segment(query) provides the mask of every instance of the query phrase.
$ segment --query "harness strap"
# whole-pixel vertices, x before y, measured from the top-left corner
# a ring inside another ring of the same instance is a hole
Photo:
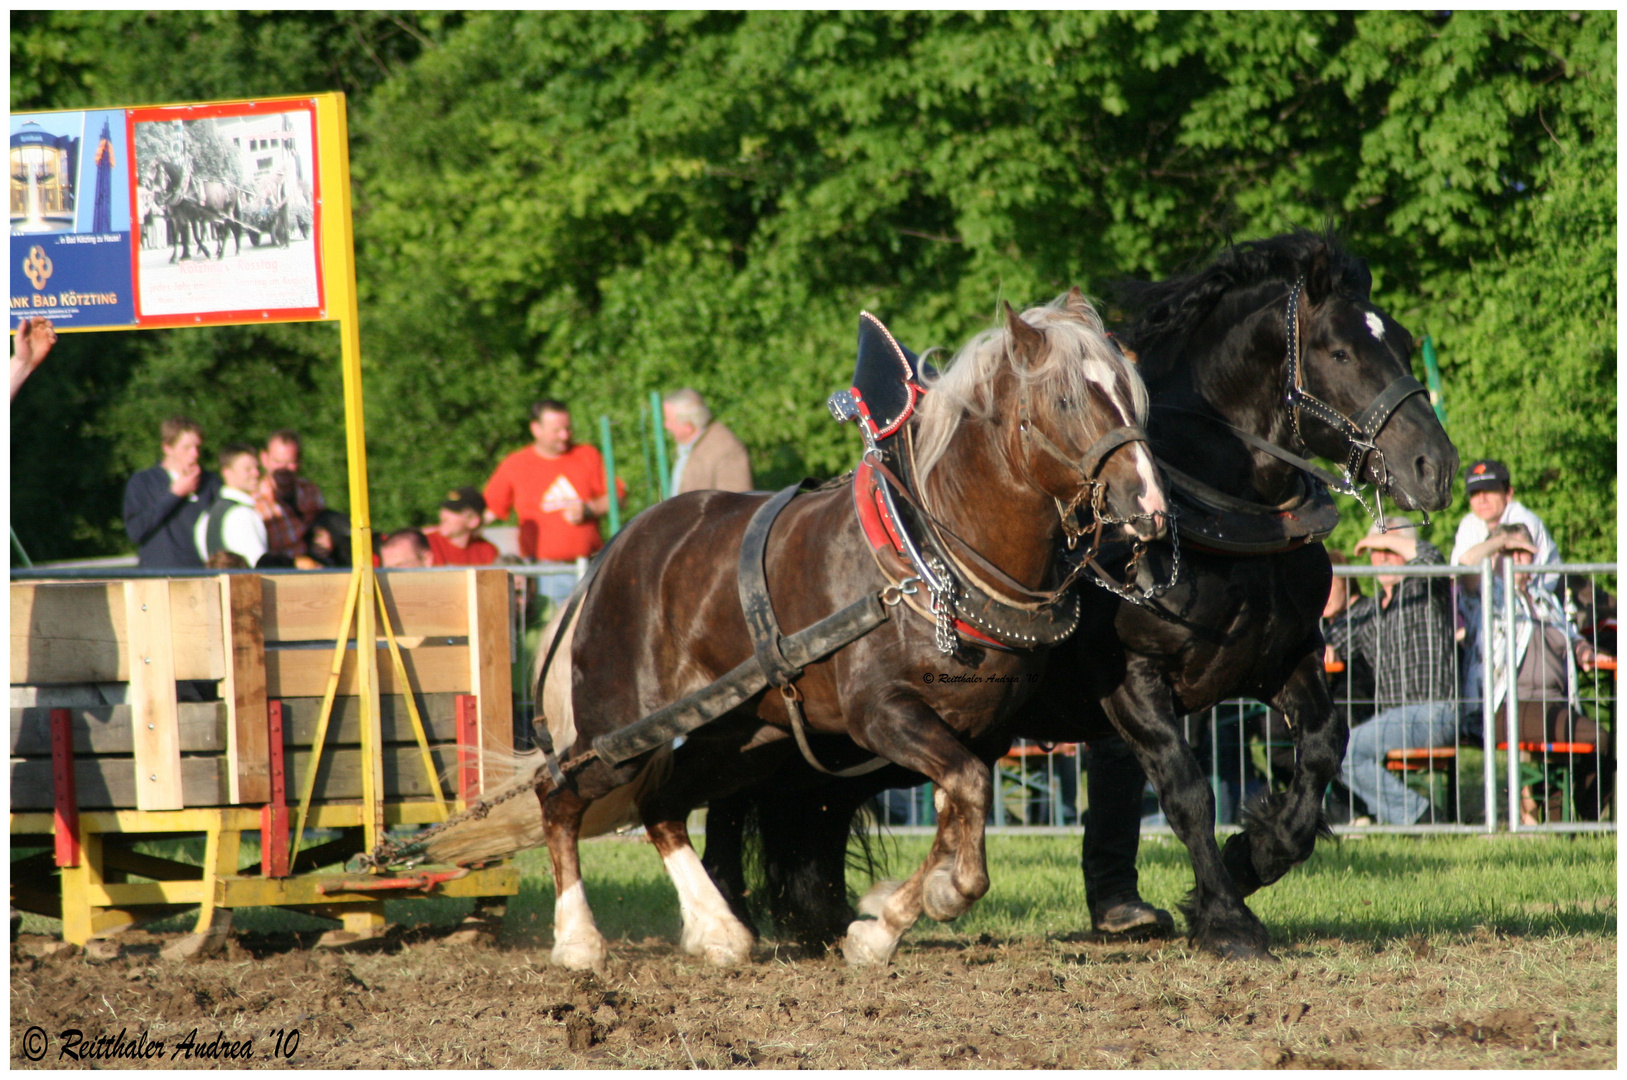
[[[741,543],[738,565],[738,588],[742,607],[753,644],[756,658],[768,682],[783,688],[801,675],[801,668],[789,663],[781,651],[781,637],[766,580],[766,545],[769,533],[777,516],[809,481],[804,480],[781,490],[759,508],[750,520]]]
[[[769,684],[763,669],[754,654],[714,682],[632,724],[594,739],[593,752],[612,765],[617,765],[664,744],[739,706]],[[888,619],[887,609],[877,594],[869,593],[830,616],[779,641],[781,653],[790,666],[800,669],[859,639]]]
[[[1155,403],[1151,407],[1156,410],[1181,413],[1199,418],[1224,428],[1249,445],[1310,475],[1331,489],[1347,493],[1345,483],[1307,460],[1291,452],[1222,419],[1202,412],[1164,404]],[[1263,504],[1243,504],[1264,507],[1266,512],[1275,512],[1281,507],[1267,507]],[[1160,457],[1157,462],[1165,469],[1170,468],[1164,460]]]
[[[867,761],[843,770],[833,770],[824,766],[814,755],[806,735],[801,693],[795,686],[788,684],[780,688],[791,723],[795,741],[806,762],[819,773],[839,778],[850,778],[865,775],[892,763],[882,756],[876,756]]]
[[[1392,415],[1404,401],[1415,395],[1427,395],[1427,391],[1423,384],[1410,375],[1403,375],[1393,381],[1364,409],[1353,418],[1355,424],[1367,433],[1369,441],[1375,440]]]

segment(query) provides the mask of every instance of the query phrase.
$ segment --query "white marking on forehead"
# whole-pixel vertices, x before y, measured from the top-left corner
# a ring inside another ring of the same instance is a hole
[[[1107,399],[1118,412],[1123,420],[1128,423],[1135,421],[1131,410],[1120,393],[1119,372],[1105,362],[1091,361],[1086,363],[1085,372],[1087,378],[1101,388]]]
[[[1373,335],[1378,341],[1382,342],[1384,338],[1384,326],[1381,318],[1376,312],[1368,312],[1365,316],[1366,323]]]

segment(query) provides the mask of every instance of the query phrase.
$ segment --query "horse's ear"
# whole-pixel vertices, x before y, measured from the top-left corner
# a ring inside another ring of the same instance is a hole
[[[1082,316],[1088,315],[1091,309],[1090,305],[1084,294],[1076,284],[1070,288],[1065,300],[1065,306],[1069,312]]]
[[[1006,317],[1006,327],[1015,348],[1013,353],[1020,353],[1026,358],[1036,357],[1043,346],[1043,334],[1036,328],[1026,322],[1018,315],[1007,301],[1003,301]]]
[[[1316,248],[1305,274],[1305,294],[1307,302],[1313,307],[1322,303],[1332,292],[1331,252],[1325,243]]]

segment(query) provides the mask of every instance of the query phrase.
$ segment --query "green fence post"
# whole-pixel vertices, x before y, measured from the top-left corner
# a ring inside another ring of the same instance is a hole
[[[655,469],[648,427],[649,410],[647,403],[641,403],[640,409],[639,428],[641,454],[646,472],[646,485],[649,495],[649,506],[660,501],[659,481]]]
[[[669,471],[660,391],[651,390],[650,395],[659,491],[663,499],[671,496],[671,477]]]
[[[26,553],[17,536],[14,529],[10,529],[10,535],[11,543],[21,562],[24,567],[32,567],[33,565]]]
[[[1442,426],[1446,422],[1441,375],[1431,335],[1426,335],[1422,344],[1422,353],[1424,361],[1430,401]]]
[[[618,501],[613,444],[609,417],[601,414],[600,421],[601,442],[609,497],[608,516],[611,535],[615,535],[621,527]]]

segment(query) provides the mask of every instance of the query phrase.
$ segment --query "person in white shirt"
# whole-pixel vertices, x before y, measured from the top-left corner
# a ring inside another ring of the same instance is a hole
[[[255,448],[245,443],[231,443],[220,450],[219,461],[222,489],[214,505],[198,519],[194,536],[200,557],[205,561],[219,551],[231,551],[243,557],[250,567],[255,567],[268,548],[266,525],[255,508],[255,494],[261,476]]]
[[[1557,548],[1544,524],[1536,514],[1513,498],[1514,490],[1507,467],[1501,461],[1486,459],[1473,463],[1468,470],[1465,483],[1471,512],[1459,523],[1450,559],[1453,565],[1477,565],[1489,556],[1497,556],[1502,550],[1502,537],[1492,537],[1495,526],[1502,524],[1524,524],[1533,539],[1537,550],[1534,561],[1538,565],[1559,563],[1560,558]],[[1547,574],[1538,579],[1539,585],[1551,591],[1558,587],[1559,574]]]

